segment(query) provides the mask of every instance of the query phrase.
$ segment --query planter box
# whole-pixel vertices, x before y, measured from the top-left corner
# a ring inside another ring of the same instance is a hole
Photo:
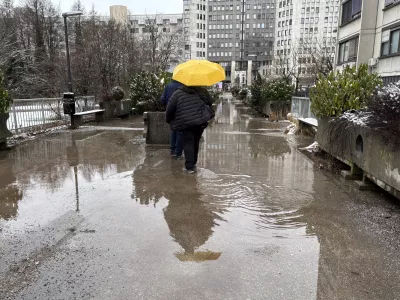
[[[105,102],[100,102],[100,107],[105,110],[104,115],[104,119],[107,120],[115,118],[117,116],[116,111],[116,106],[115,101],[109,101]]]
[[[317,141],[322,149],[352,167],[364,171],[364,175],[381,187],[400,199],[400,147],[396,145],[397,141],[385,139],[379,130],[374,130],[368,127],[349,122],[344,123],[338,119],[324,118],[318,120],[318,124]]]
[[[0,113],[0,149],[3,149],[7,147],[6,142],[7,138],[12,136],[11,132],[8,130],[7,125],[7,121],[9,117],[9,114],[7,113],[3,113],[5,114]]]
[[[170,126],[166,122],[166,117],[165,112],[146,112],[143,114],[144,120],[144,133],[143,135],[146,140],[146,145],[157,145],[162,146],[169,147],[170,141]]]
[[[115,101],[116,112],[116,116],[119,117],[128,117],[132,110],[132,101],[130,100],[123,100],[121,101]]]

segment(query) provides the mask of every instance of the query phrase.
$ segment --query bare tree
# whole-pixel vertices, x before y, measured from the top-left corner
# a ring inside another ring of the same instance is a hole
[[[277,75],[285,79],[295,85],[295,93],[298,92],[301,84],[313,85],[319,74],[328,75],[333,70],[334,54],[334,47],[332,43],[319,36],[315,36],[305,39],[301,38],[298,42],[291,43],[290,48],[285,50],[278,50],[277,54],[275,58],[275,63],[277,71]]]
[[[143,29],[144,33],[141,37],[140,41],[142,45],[141,48],[145,50],[144,52],[147,59],[145,59],[150,67],[150,70],[157,72],[166,70],[171,63],[177,64],[179,62],[183,47],[182,33],[183,27],[178,27],[172,30],[170,26],[165,26],[162,22],[162,15],[157,15],[152,18],[147,15],[145,27]]]

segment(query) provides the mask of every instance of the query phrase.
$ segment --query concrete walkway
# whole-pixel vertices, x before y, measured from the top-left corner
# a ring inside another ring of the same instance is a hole
[[[194,176],[182,174],[183,161],[174,161],[168,155],[168,150],[146,148],[137,123],[127,120],[100,127],[85,127],[73,132],[63,131],[48,134],[23,144],[11,151],[0,153],[0,299],[292,299],[400,299],[400,255],[400,205],[388,196],[377,193],[361,193],[331,173],[322,171],[296,149],[310,141],[289,141],[283,133],[286,123],[271,123],[265,120],[249,118],[245,110],[226,101],[218,107],[216,121],[205,132],[200,157],[198,174]]]

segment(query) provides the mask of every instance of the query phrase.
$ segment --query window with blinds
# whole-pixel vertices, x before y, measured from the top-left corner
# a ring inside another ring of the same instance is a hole
[[[345,24],[358,17],[361,16],[362,6],[362,0],[349,0],[347,1],[342,3],[342,16],[341,25]]]
[[[350,40],[343,42],[339,44],[339,51],[338,64],[341,64],[349,62],[356,62],[357,60],[358,49],[359,37],[357,37]]]

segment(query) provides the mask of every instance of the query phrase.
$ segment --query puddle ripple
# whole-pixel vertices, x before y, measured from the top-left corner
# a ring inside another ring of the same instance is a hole
[[[238,211],[246,215],[255,217],[257,226],[261,229],[278,229],[298,228],[307,225],[301,220],[302,214],[298,212],[302,207],[310,204],[312,197],[307,193],[288,187],[276,186],[272,186],[260,181],[256,181],[252,178],[240,177],[241,178],[224,175],[219,175],[217,179],[205,179],[202,183],[202,188],[210,198],[206,200],[211,204],[230,211]]]

